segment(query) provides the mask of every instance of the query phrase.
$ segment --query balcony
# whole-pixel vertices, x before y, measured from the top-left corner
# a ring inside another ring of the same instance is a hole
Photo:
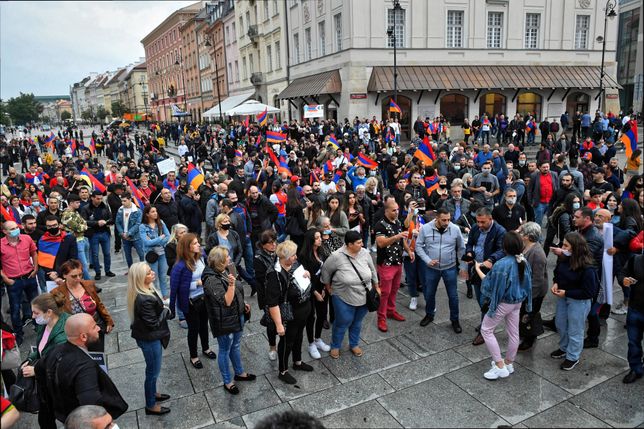
[[[252,85],[257,86],[261,85],[264,81],[264,74],[260,72],[255,72],[251,74],[250,81]]]
[[[250,25],[248,29],[247,35],[251,40],[254,43],[256,43],[259,35],[257,27],[257,25]]]

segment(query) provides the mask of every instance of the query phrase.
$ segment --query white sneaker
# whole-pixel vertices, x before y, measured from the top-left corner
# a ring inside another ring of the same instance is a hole
[[[274,361],[277,359],[277,352],[272,350],[271,349],[268,353],[269,360]]]
[[[410,303],[409,305],[409,309],[413,311],[414,311],[417,309],[417,305],[418,299],[417,297],[411,297]]]
[[[321,338],[317,338],[319,339],[315,339],[314,344],[318,350],[321,350],[325,352],[329,352],[331,348],[330,346],[325,343],[324,342]]]
[[[372,245],[370,250],[371,250],[372,253],[376,253],[377,251],[377,247],[374,245]]]
[[[310,356],[314,359],[319,359],[322,357],[321,356],[315,344],[316,343],[310,343],[308,347],[308,351]]]
[[[489,380],[495,380],[499,378],[504,378],[508,377],[510,373],[505,365],[501,368],[498,368],[495,363],[493,363],[491,369],[485,373],[484,372],[484,377]]]
[[[507,364],[506,362],[505,366],[510,374],[511,374],[515,371],[514,370],[513,364]],[[492,366],[496,366],[495,365],[494,361],[491,361]]]
[[[622,303],[616,307],[612,309],[611,308],[611,313],[618,315],[622,315],[627,314],[628,307],[626,306]]]

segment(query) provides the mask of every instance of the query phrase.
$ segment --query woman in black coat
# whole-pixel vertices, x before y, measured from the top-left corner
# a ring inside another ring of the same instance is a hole
[[[162,357],[162,349],[167,347],[170,337],[170,332],[167,321],[170,316],[169,308],[165,307],[159,293],[154,287],[155,273],[146,262],[139,262],[133,264],[130,268],[128,276],[128,290],[127,297],[128,311],[131,321],[131,335],[136,341],[143,353],[146,363],[144,391],[145,389],[146,404],[145,411],[146,415],[161,415],[170,412],[169,408],[160,406],[159,402],[169,399],[169,395],[156,393],[156,383],[161,369]]]
[[[290,240],[291,240],[300,247],[305,233],[307,229],[307,222],[304,216],[304,210],[305,206],[300,202],[300,195],[296,188],[292,188],[287,192],[286,217],[287,220],[286,225],[286,231],[289,235]]]
[[[267,285],[266,280],[266,275],[269,270],[273,269],[277,260],[275,252],[277,245],[277,234],[272,229],[261,232],[258,242],[253,263],[257,285],[257,302],[259,308],[262,312],[266,310],[265,305],[266,289]],[[269,359],[273,361],[277,359],[276,339],[277,333],[274,324],[270,324],[266,327],[269,346],[269,351],[268,353]]]

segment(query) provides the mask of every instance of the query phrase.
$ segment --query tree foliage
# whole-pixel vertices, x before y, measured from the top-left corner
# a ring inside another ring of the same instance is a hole
[[[8,100],[6,104],[6,110],[15,124],[23,125],[29,122],[38,121],[40,115],[43,111],[43,105],[36,100],[33,94],[28,94],[20,93],[19,97],[13,97]]]
[[[126,106],[119,100],[118,100],[111,103],[111,107],[112,115],[115,117],[122,117],[128,110]]]
[[[64,121],[65,121],[72,118],[72,114],[68,111],[63,111],[61,114],[61,120]]]
[[[7,113],[7,103],[0,99],[0,125],[10,126],[11,124],[11,120]]]
[[[97,109],[96,114],[96,118],[101,121],[103,121],[109,114],[109,112],[103,107],[105,106],[99,106]]]

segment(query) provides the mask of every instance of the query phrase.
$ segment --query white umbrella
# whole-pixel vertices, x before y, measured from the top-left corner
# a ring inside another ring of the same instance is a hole
[[[224,115],[231,116],[254,115],[260,114],[266,111],[269,113],[275,113],[280,111],[279,109],[259,102],[255,100],[248,100],[242,104],[232,109],[226,111]]]

